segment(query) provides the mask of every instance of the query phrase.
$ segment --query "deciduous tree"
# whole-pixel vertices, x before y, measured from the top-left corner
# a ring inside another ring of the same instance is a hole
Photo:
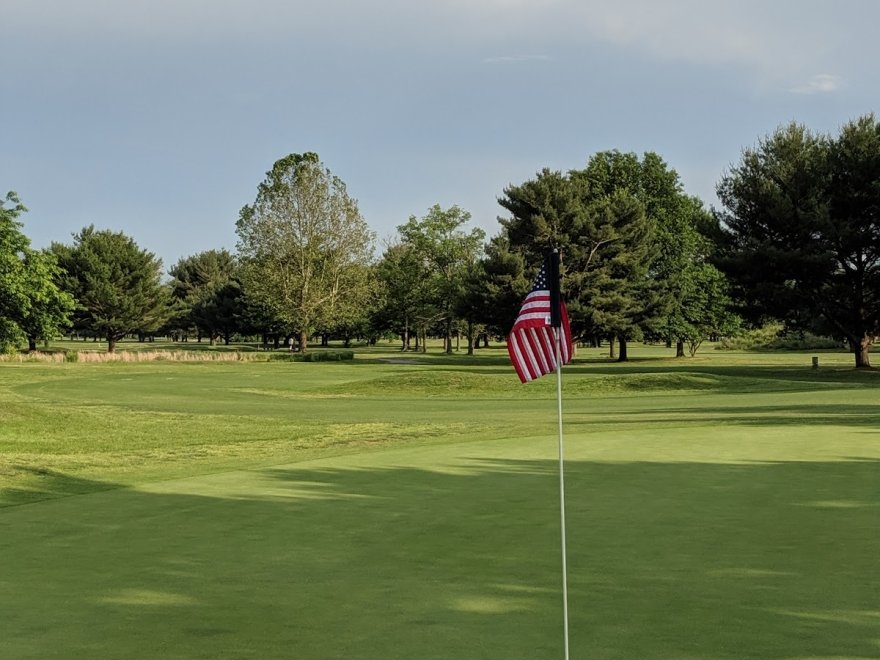
[[[372,259],[374,235],[360,214],[356,201],[349,195],[343,182],[324,167],[316,153],[290,154],[277,161],[259,186],[255,202],[242,208],[236,225],[244,291],[255,306],[268,312],[282,328],[299,333],[299,350],[306,351],[308,337],[317,329],[330,326],[337,309],[348,304],[356,304],[357,298],[365,293],[360,284],[364,268]]]
[[[10,191],[4,202],[0,202],[0,351],[12,349],[23,339],[27,339],[29,350],[35,350],[38,339],[48,339],[68,325],[70,314],[74,305],[73,298],[59,289],[54,280],[59,271],[54,256],[46,251],[35,251],[30,246],[30,242],[21,230],[22,225],[17,219],[26,209],[15,194]],[[12,203],[9,208],[4,203]]]
[[[482,253],[485,231],[477,227],[468,231],[463,228],[471,219],[471,214],[455,205],[445,210],[438,204],[431,207],[423,218],[410,217],[407,223],[398,227],[398,231],[403,241],[414,249],[416,255],[422,259],[428,277],[434,280],[434,288],[438,297],[436,302],[444,327],[446,353],[452,353],[451,337],[457,302],[463,294],[465,281],[468,271],[478,260]]]

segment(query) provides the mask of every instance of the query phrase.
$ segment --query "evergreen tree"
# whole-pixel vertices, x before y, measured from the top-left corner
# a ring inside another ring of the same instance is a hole
[[[717,190],[725,210],[720,214],[721,228],[727,242],[718,262],[735,283],[737,295],[745,302],[743,311],[755,323],[777,318],[791,328],[818,329],[849,342],[857,367],[870,367],[869,351],[876,335],[880,334],[880,124],[872,114],[847,123],[836,137],[817,134],[796,123],[781,127],[743,155],[741,161],[722,178]]]
[[[235,317],[238,312],[235,302],[240,296],[240,285],[236,282],[237,266],[233,257],[227,250],[210,250],[182,258],[170,269],[172,298],[178,303],[178,313],[177,324],[183,327],[195,326],[200,337],[207,336],[212,346],[218,337],[223,336],[227,343],[235,328]]]
[[[138,247],[134,240],[122,233],[96,229],[90,225],[74,236],[73,246],[54,244],[51,249],[59,257],[59,264],[65,272],[62,280],[79,304],[80,310],[79,325],[83,329],[107,340],[109,352],[114,352],[118,341],[127,335],[139,330],[146,332],[156,329],[166,322],[169,313],[167,297],[160,282],[161,262],[151,253]]]

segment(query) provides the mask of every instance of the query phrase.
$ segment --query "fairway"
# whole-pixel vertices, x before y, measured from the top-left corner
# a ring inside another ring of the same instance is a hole
[[[0,658],[472,658],[537,659],[562,657],[555,378],[521,386],[500,350],[476,358],[362,353],[350,363],[286,363],[0,364]],[[653,356],[619,366],[586,354],[565,371],[566,475],[572,658],[874,658],[880,649],[880,375],[851,369],[848,354],[822,354],[820,370],[809,369],[810,356],[707,352],[703,357],[677,361]]]

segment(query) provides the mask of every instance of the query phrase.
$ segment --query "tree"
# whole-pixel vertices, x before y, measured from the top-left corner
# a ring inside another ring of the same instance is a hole
[[[16,318],[21,318],[29,308],[27,293],[27,283],[23,263],[24,254],[29,248],[29,241],[21,231],[21,224],[16,219],[27,210],[13,191],[6,194],[5,203],[0,204],[0,350],[7,351],[15,348],[23,337],[21,329],[16,322]],[[13,204],[10,208],[5,207],[6,202]]]
[[[482,298],[479,302],[482,308],[481,319],[486,325],[486,331],[498,336],[506,336],[512,328],[523,301],[529,290],[531,283],[526,275],[524,256],[512,249],[508,237],[503,233],[489,240],[486,250],[486,255],[481,264],[484,275],[482,290]]]
[[[359,264],[353,268],[348,281],[348,295],[340,298],[335,307],[332,317],[324,327],[326,338],[330,336],[341,338],[344,342],[345,347],[349,347],[352,339],[358,336],[364,336],[369,333],[369,321],[378,303],[378,284],[375,277],[375,271],[371,266]]]
[[[567,302],[574,336],[615,336],[621,343],[620,360],[627,360],[626,342],[639,334],[665,312],[668,297],[652,275],[658,251],[655,218],[645,211],[656,206],[663,177],[670,178],[660,158],[648,153],[642,162],[634,155],[612,151],[595,154],[584,169],[564,174],[543,169],[534,180],[506,188],[499,202],[511,215],[500,220],[503,234],[511,251],[522,255],[529,273],[535,273],[549,248],[558,248],[562,256],[562,290]]]
[[[729,293],[729,284],[726,278],[714,265],[704,262],[697,262],[686,267],[674,312],[669,317],[670,336],[676,337],[676,357],[684,357],[684,346],[687,345],[690,357],[695,355],[703,341],[710,336],[724,336],[734,334],[740,327],[740,318],[731,311],[732,303]]]
[[[411,244],[395,241],[388,244],[375,269],[379,287],[380,302],[374,317],[374,322],[379,330],[392,330],[401,337],[401,352],[411,348],[411,333],[416,327],[418,318],[423,315],[423,310],[433,296],[425,264]]]
[[[454,310],[456,317],[464,321],[464,328],[467,341],[467,355],[474,355],[475,339],[485,328],[484,320],[486,309],[486,282],[487,274],[484,266],[485,262],[481,260],[468,264],[462,279],[461,290],[455,301]]]
[[[660,312],[659,287],[656,280],[651,278],[651,269],[657,254],[657,245],[653,233],[654,227],[646,218],[642,204],[625,189],[617,189],[610,196],[595,200],[590,206],[596,224],[605,240],[600,257],[591,261],[580,274],[580,308],[587,312],[585,316],[586,326],[601,334],[617,339],[619,346],[618,361],[628,361],[628,342],[640,336],[646,325],[654,321]]]
[[[162,325],[168,317],[167,299],[160,281],[162,262],[151,253],[138,247],[134,240],[122,233],[96,229],[90,225],[74,236],[73,246],[53,244],[52,249],[65,273],[62,279],[68,291],[77,300],[80,310],[80,327],[107,340],[109,352],[114,352],[118,341],[128,334],[140,330],[155,329]]]
[[[26,210],[14,192],[6,194],[5,202],[0,202],[0,351],[14,349],[22,339],[27,339],[30,351],[36,350],[37,339],[48,339],[67,325],[74,300],[67,294],[59,290],[54,281],[58,271],[55,259],[50,253],[31,249],[29,240],[21,231],[21,223],[16,219]],[[12,203],[11,207],[5,207],[6,202]]]
[[[398,231],[405,243],[409,244],[427,267],[428,277],[435,279],[434,286],[438,297],[436,301],[440,314],[437,320],[443,319],[446,351],[452,353],[451,337],[457,301],[463,292],[464,283],[469,267],[478,261],[486,234],[480,227],[467,232],[462,228],[471,220],[471,214],[455,205],[445,210],[436,203],[421,220],[411,215],[407,223],[398,227]]]
[[[848,341],[857,367],[870,367],[869,351],[874,338],[880,331],[880,125],[872,114],[847,123],[836,138],[815,133],[796,123],[781,127],[753,148],[745,150],[740,163],[727,172],[718,185],[718,194],[724,208],[719,217],[727,245],[718,262],[736,284],[735,293],[745,301],[744,311],[754,323],[776,318],[792,328],[819,329]]]
[[[242,280],[245,296],[251,299],[253,305],[266,311],[278,324],[289,332],[298,331],[300,351],[306,351],[308,337],[317,329],[330,326],[337,310],[346,304],[354,304],[368,293],[363,286],[363,269],[372,259],[374,235],[358,211],[356,200],[350,197],[343,182],[322,165],[316,153],[292,154],[277,161],[259,186],[255,202],[242,208],[236,225],[239,255],[242,261]]]
[[[172,298],[182,304],[178,308],[182,313],[178,318],[178,326],[196,326],[200,338],[206,335],[213,346],[218,337],[223,336],[227,345],[236,325],[235,317],[237,310],[236,301],[240,296],[240,286],[235,280],[237,268],[234,257],[227,250],[209,250],[182,258],[170,269]]]
[[[732,306],[727,279],[710,261],[717,247],[710,237],[714,219],[699,199],[679,194],[671,200],[672,204],[658,217],[658,238],[660,253],[653,269],[654,276],[668,292],[668,311],[654,331],[670,344],[675,343],[676,357],[684,357],[686,344],[692,357],[704,340],[711,335],[731,334],[738,326],[738,319],[731,310]]]
[[[58,334],[69,326],[71,314],[76,306],[72,296],[58,287],[56,282],[59,272],[56,257],[50,252],[45,250],[39,251],[27,250],[23,262],[28,283],[29,308],[17,321],[28,342],[28,350],[32,352],[37,350],[37,342],[42,339],[47,340]]]

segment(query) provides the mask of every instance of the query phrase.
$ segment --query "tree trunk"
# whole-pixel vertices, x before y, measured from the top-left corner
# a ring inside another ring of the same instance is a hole
[[[618,337],[619,349],[619,356],[617,360],[619,362],[623,362],[628,361],[627,340],[623,337]]]
[[[304,330],[302,330],[299,335],[299,352],[304,353],[307,351],[308,333]]]
[[[114,353],[116,348],[116,344],[117,342],[116,338],[112,336],[108,336],[107,338],[108,346],[108,353]]]
[[[613,359],[617,356],[615,350],[616,346],[615,337],[611,336],[609,339],[609,358]]]
[[[867,335],[863,335],[857,342],[851,340],[850,342],[855,358],[855,364],[856,368],[871,368],[869,353],[873,338]]]
[[[467,321],[467,355],[472,356],[474,353],[474,338],[473,325],[472,321]]]
[[[683,340],[679,339],[676,344],[676,353],[675,358],[681,358],[685,357],[684,344]]]
[[[35,352],[37,349],[37,338],[35,337],[30,337],[29,335],[28,340],[28,352],[31,353]]]
[[[446,334],[445,343],[445,352],[450,355],[453,351],[452,344],[452,321],[451,316],[447,316],[445,327],[445,336]]]

